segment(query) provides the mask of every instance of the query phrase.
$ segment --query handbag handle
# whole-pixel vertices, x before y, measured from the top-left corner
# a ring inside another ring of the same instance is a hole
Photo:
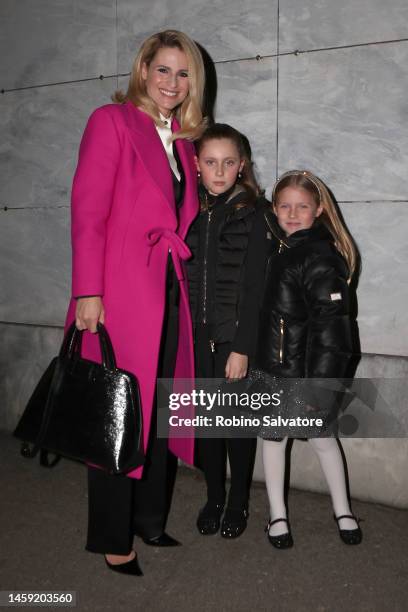
[[[60,357],[67,357],[72,360],[76,355],[80,356],[81,354],[83,330],[78,330],[74,321],[68,329],[62,344],[60,351]],[[103,366],[112,371],[116,369],[116,360],[114,350],[108,333],[105,326],[99,322],[97,325],[98,336]]]
[[[81,353],[82,339],[82,330],[78,330],[74,321],[68,329],[63,341],[58,358],[66,358],[74,360],[75,356],[80,357]],[[25,457],[34,457],[41,448],[52,411],[52,404],[51,400],[52,392],[50,392],[44,410],[43,417],[39,432],[36,440],[31,450],[27,443],[23,443],[21,450],[21,454]],[[112,344],[108,333],[103,324],[99,323],[97,325],[99,342],[102,356],[102,364],[111,371],[116,370],[116,360]]]

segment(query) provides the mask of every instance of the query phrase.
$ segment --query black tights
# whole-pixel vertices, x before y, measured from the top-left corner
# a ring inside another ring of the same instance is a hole
[[[208,501],[218,504],[223,504],[225,499],[226,469],[226,460],[228,455],[231,475],[231,484],[228,499],[228,507],[233,508],[247,508],[256,450],[256,439],[250,438],[204,438],[196,440],[197,446],[197,460],[206,478]],[[210,351],[210,338],[207,326],[203,325],[197,328],[196,333],[195,351],[196,355],[196,372],[197,378],[225,378],[225,366],[231,350],[231,343],[217,344],[215,352]]]

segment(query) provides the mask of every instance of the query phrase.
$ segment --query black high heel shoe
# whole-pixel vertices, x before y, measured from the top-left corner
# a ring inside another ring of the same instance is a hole
[[[200,510],[197,520],[196,525],[198,530],[201,535],[213,535],[217,533],[220,527],[220,523],[222,514],[224,509],[224,504],[215,504],[211,502],[207,502],[205,506]]]
[[[269,519],[268,523],[265,528],[265,531],[267,534],[269,542],[276,548],[281,549],[287,549],[292,547],[294,543],[291,533],[289,522],[286,518],[279,518],[272,521]],[[270,535],[269,532],[270,527],[278,522],[286,522],[288,526],[288,531],[282,534],[275,536]]]
[[[139,576],[143,576],[143,573],[139,565],[138,560],[136,555],[132,560],[124,563],[118,564],[111,564],[104,555],[105,562],[108,568],[111,570],[121,574]]]
[[[162,534],[156,537],[150,538],[146,538],[142,537],[143,542],[147,545],[155,547],[168,547],[181,546],[181,542],[172,537],[165,532],[162,533]]]
[[[342,515],[338,517],[333,515],[334,520],[336,521],[340,537],[343,542],[348,545],[357,545],[361,543],[362,539],[362,532],[359,526],[359,524],[362,519],[356,517],[350,514],[351,515]],[[349,530],[341,529],[340,530],[339,521],[344,518],[354,519],[358,525],[356,529]]]
[[[248,511],[245,509],[239,509],[227,508],[222,522],[221,529],[221,537],[228,539],[233,539],[239,537],[245,530],[247,526]]]

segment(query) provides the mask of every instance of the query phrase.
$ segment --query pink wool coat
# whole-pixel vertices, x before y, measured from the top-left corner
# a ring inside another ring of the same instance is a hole
[[[185,197],[177,220],[170,166],[153,120],[129,101],[125,105],[111,104],[95,109],[88,122],[81,143],[72,192],[72,247],[73,251],[72,296],[67,315],[66,327],[75,319],[76,296],[102,295],[105,312],[105,324],[112,339],[118,366],[135,374],[140,384],[144,424],[143,438],[146,449],[154,399],[158,361],[165,305],[165,283],[169,248],[180,284],[179,338],[175,378],[192,378],[194,374],[192,330],[184,264],[190,253],[184,241],[188,228],[198,212],[197,185],[193,144],[183,139],[175,142],[186,177]],[[169,449],[187,463],[193,463],[193,437],[172,438],[170,430]],[[82,356],[100,362],[99,343],[96,335],[84,331]],[[134,478],[141,478],[143,466],[127,474]],[[177,122],[173,120],[172,131],[179,129]]]

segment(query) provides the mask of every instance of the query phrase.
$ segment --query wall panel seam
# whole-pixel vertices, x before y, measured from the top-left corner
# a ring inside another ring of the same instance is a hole
[[[280,74],[279,70],[280,66],[280,6],[280,0],[278,0],[277,3],[277,63],[276,86],[276,138],[275,161],[275,180],[277,180],[279,171],[279,82]]]
[[[23,327],[46,328],[53,329],[57,329],[64,330],[64,325],[34,323],[7,321],[0,320],[0,325],[9,326]],[[382,357],[392,359],[408,360],[408,355],[400,355],[383,353],[371,352],[362,352],[360,357]]]
[[[20,87],[7,89],[1,89],[0,93],[3,94],[42,88],[58,86],[76,84],[87,82],[97,81],[101,81],[109,79],[116,79],[122,76],[129,76],[130,73],[126,74],[122,74],[104,75],[102,74],[96,77],[90,77],[81,79],[53,82]]]
[[[12,211],[18,211],[27,210],[31,211],[38,210],[51,210],[70,209],[70,203],[65,204],[51,205],[22,205],[14,206],[2,205],[0,208],[0,213],[4,213]],[[400,204],[398,203],[408,204],[408,196],[404,199],[389,199],[385,198],[372,200],[336,200],[339,205],[348,204]]]
[[[24,322],[8,321],[4,321],[0,320],[0,325],[10,326],[25,327],[43,328],[56,329],[64,329],[64,325],[50,324],[34,323]]]
[[[4,205],[0,208],[0,212],[8,212],[12,210],[18,210],[16,211],[25,210],[46,210],[69,209],[70,205],[68,202],[67,204],[49,205],[28,205],[12,206]]]
[[[116,88],[118,91],[119,87],[119,75],[118,77],[119,69],[119,63],[118,42],[118,0],[116,0],[115,7],[115,39],[116,45],[115,49],[116,55]]]
[[[372,46],[385,45],[408,42],[408,38],[397,39],[384,41],[377,41],[362,43],[358,43],[312,49],[296,50],[280,53],[253,56],[215,61],[214,65],[246,61],[260,61],[263,59],[267,59],[291,56],[297,56],[302,54],[349,49]],[[130,72],[125,73],[118,73],[111,75],[101,75],[94,77],[64,81],[47,83],[20,87],[16,88],[2,88],[0,91],[2,94],[41,88],[101,80],[108,79],[117,79],[121,77],[128,77]]]

